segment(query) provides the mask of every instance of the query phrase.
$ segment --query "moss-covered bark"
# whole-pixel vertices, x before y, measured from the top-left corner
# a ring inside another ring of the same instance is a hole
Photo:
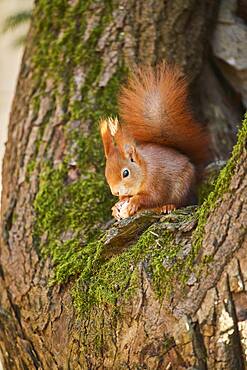
[[[136,62],[155,63],[164,57],[179,62],[195,81],[202,67],[208,31],[213,21],[217,3],[210,1],[104,1],[81,1],[43,0],[36,3],[28,45],[24,57],[11,116],[3,173],[1,254],[0,317],[0,345],[6,369],[59,368],[85,369],[98,368],[145,368],[158,369],[171,364],[177,368],[182,363],[194,365],[203,362],[195,349],[189,361],[171,327],[182,320],[185,311],[192,318],[188,310],[179,308],[182,314],[174,314],[184,291],[188,292],[195,280],[197,271],[207,271],[208,263],[214,257],[207,253],[201,260],[196,270],[193,263],[202,239],[206,219],[214,201],[222,198],[219,184],[207,204],[195,215],[193,210],[182,210],[173,215],[160,218],[150,214],[139,215],[105,231],[113,200],[106,185],[103,174],[104,160],[98,130],[98,120],[100,116],[117,114],[116,98],[119,85],[125,78],[129,64]],[[234,158],[227,168],[231,167],[230,180],[238,158],[243,148],[243,131]],[[199,217],[199,230],[191,244],[191,236]],[[192,334],[188,346],[199,337]],[[188,29],[188,24],[193,18],[193,27]],[[225,184],[224,173],[219,181]],[[188,47],[193,41],[194,48]]]

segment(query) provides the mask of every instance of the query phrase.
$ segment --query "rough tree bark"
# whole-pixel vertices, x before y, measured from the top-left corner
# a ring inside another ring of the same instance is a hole
[[[246,247],[244,220],[246,213],[246,155],[243,131],[233,159],[219,180],[211,196],[196,214],[191,208],[173,215],[161,217],[147,213],[122,222],[118,226],[107,224],[111,200],[103,178],[103,155],[97,128],[97,120],[102,114],[116,114],[116,95],[119,84],[126,75],[127,65],[134,62],[155,63],[164,57],[180,64],[190,76],[195,87],[206,60],[210,60],[207,45],[217,13],[217,2],[188,0],[184,1],[129,1],[123,0],[108,2],[47,0],[37,2],[11,114],[3,171],[0,295],[0,348],[5,369],[180,369],[184,368],[213,369],[244,369],[247,348]]]

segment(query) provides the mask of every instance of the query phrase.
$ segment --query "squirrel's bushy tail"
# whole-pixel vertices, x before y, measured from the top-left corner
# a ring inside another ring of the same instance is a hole
[[[203,127],[194,120],[188,105],[188,99],[187,84],[185,79],[177,67],[171,66],[164,63],[154,69],[147,67],[136,69],[131,75],[126,86],[120,91],[119,99],[120,115],[128,133],[136,140],[140,142],[156,143],[175,148],[186,155],[196,164],[200,164],[204,162],[208,159],[209,136]]]

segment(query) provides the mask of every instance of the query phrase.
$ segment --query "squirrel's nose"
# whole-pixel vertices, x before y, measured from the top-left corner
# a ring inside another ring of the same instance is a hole
[[[115,196],[119,196],[119,191],[115,192],[117,191],[112,191],[112,194]]]

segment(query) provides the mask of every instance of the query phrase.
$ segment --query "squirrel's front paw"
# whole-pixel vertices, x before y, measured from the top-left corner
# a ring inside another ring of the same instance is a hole
[[[140,207],[139,202],[137,202],[137,200],[133,197],[134,198],[130,198],[129,202],[126,209],[126,217],[129,217],[134,215],[138,211]]]
[[[112,213],[113,217],[119,221],[119,220],[127,218],[135,214],[139,209],[139,202],[137,202],[137,200],[133,198],[127,198],[129,199],[125,199],[118,202],[112,207]]]

